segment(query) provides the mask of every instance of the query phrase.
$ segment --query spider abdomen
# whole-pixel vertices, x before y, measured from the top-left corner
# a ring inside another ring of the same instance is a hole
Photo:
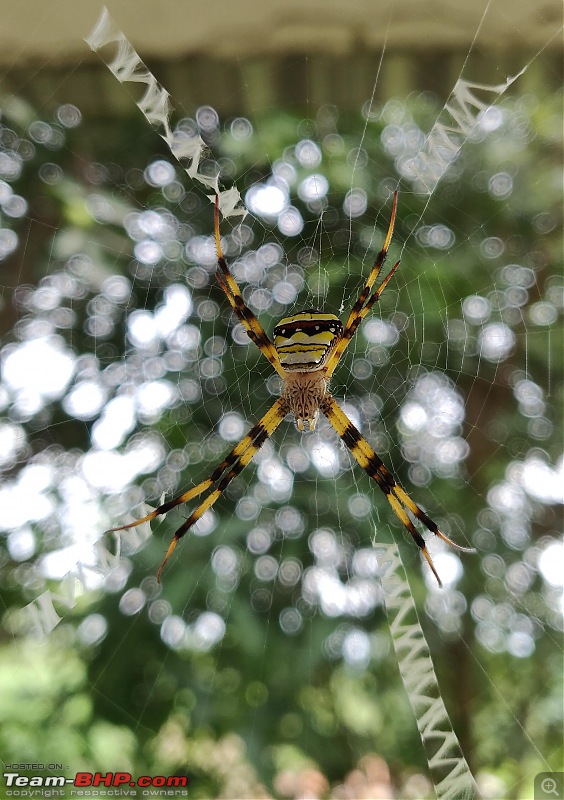
[[[322,369],[331,348],[343,331],[343,325],[337,316],[314,309],[310,309],[280,320],[274,330],[274,344],[282,366],[287,370],[306,372]]]

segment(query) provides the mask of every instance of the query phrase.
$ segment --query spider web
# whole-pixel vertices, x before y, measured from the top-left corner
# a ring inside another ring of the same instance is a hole
[[[166,155],[141,166],[155,195],[131,214],[127,189],[89,197],[89,212],[98,223],[119,223],[135,243],[136,267],[127,282],[101,268],[90,314],[95,356],[112,372],[100,319],[104,301],[138,306],[122,323],[128,353],[116,362],[111,395],[98,410],[91,432],[96,446],[88,457],[46,448],[33,459],[36,475],[57,457],[61,487],[57,519],[70,521],[66,531],[74,567],[58,576],[59,540],[50,559],[35,562],[30,552],[30,519],[13,526],[10,554],[22,563],[16,581],[26,583],[30,602],[22,616],[7,603],[7,629],[14,633],[31,622],[51,638],[59,635],[61,621],[80,620],[79,639],[115,665],[144,614],[157,627],[166,650],[136,711],[124,705],[114,716],[142,731],[161,682],[178,673],[183,654],[221,653],[208,680],[219,686],[229,659],[229,629],[256,615],[264,621],[247,694],[255,740],[261,742],[267,664],[282,639],[299,642],[311,659],[320,652],[375,716],[383,714],[363,683],[371,666],[384,659],[391,642],[379,632],[385,608],[401,674],[421,728],[427,735],[442,731],[448,763],[433,772],[434,747],[428,757],[437,796],[472,796],[472,784],[456,783],[463,760],[446,749],[451,731],[441,710],[426,727],[424,703],[439,687],[424,651],[447,643],[477,669],[526,749],[530,773],[549,770],[551,762],[512,705],[506,684],[499,684],[489,654],[509,654],[518,665],[557,640],[557,580],[540,559],[556,555],[552,511],[559,502],[557,460],[549,446],[556,359],[548,360],[548,374],[538,372],[538,349],[554,353],[558,281],[544,271],[551,245],[536,244],[525,256],[518,225],[538,207],[532,223],[538,240],[551,235],[556,221],[539,188],[526,204],[515,160],[534,144],[526,97],[506,94],[510,81],[474,82],[464,62],[445,105],[377,100],[379,66],[372,71],[354,142],[345,119],[330,108],[308,109],[286,149],[274,156],[268,130],[242,116],[230,121],[231,142],[253,142],[234,178],[256,218],[222,222],[227,254],[247,300],[264,321],[294,307],[320,306],[345,315],[359,291],[388,223],[391,191],[399,185],[404,228],[397,230],[389,259],[403,258],[398,276],[356,338],[333,381],[333,393],[406,488],[450,537],[479,548],[480,570],[430,542],[446,590],[439,592],[425,574],[426,592],[411,593],[398,557],[401,550],[412,583],[421,584],[418,553],[395,524],[385,501],[350,458],[327,423],[305,438],[285,423],[184,545],[166,573],[164,594],[150,575],[175,520],[157,526],[158,542],[146,527],[108,544],[99,533],[144,501],[183,490],[195,470],[204,477],[268,406],[278,391],[277,379],[229,319],[211,275],[215,257],[203,187],[190,188],[176,207],[193,210],[185,282],[174,265],[174,235],[167,234],[174,195],[188,181]],[[35,339],[51,293],[62,290],[53,277],[35,290],[22,286],[18,298],[36,326],[34,337],[19,328],[22,339]],[[193,145],[197,130],[212,143],[221,123],[212,107],[202,105],[181,130]],[[484,197],[485,214],[459,216],[461,177],[476,166],[472,189]],[[93,364],[85,356],[65,410],[80,419],[80,382],[93,382]],[[523,421],[518,437],[507,435],[507,422],[489,410],[489,403],[511,403]],[[346,164],[343,207],[332,209],[322,178],[329,161],[329,186]],[[205,175],[213,189],[213,161],[194,149],[187,177]],[[5,352],[6,406],[22,409],[25,395],[12,396],[9,354]],[[89,613],[79,607],[103,581],[107,592],[102,605]],[[542,50],[511,72],[516,86],[544,56]],[[115,490],[119,474],[146,477],[137,488]],[[109,704],[115,702],[104,681],[105,666],[91,686]],[[124,239],[112,248],[105,244],[102,264],[119,263]],[[93,264],[88,258],[73,260],[69,275],[82,279]],[[124,621],[107,631],[104,611],[118,604]],[[76,532],[88,512],[87,547],[77,555]],[[73,498],[70,477],[79,464],[87,480]],[[116,421],[130,415],[131,427],[113,447]],[[485,439],[491,443],[484,466],[470,461]],[[148,105],[157,126],[163,118],[157,90]],[[166,338],[169,381],[155,355]],[[137,391],[134,403],[116,390],[127,380]],[[427,618],[429,647],[413,613]],[[47,536],[60,537],[59,523],[42,524]],[[264,213],[272,202],[284,202],[283,214]],[[213,704],[204,692],[199,700],[203,717]],[[468,515],[456,499],[463,490],[472,510]],[[475,479],[490,464],[497,468],[487,481]],[[64,578],[54,590],[41,575]],[[483,795],[492,796],[485,775],[479,785]],[[19,418],[42,420],[33,408]],[[4,430],[20,446],[23,434]],[[326,308],[328,296],[337,298],[338,308]],[[301,702],[313,717],[313,698]],[[57,422],[47,420],[46,431],[56,433]],[[82,245],[97,246],[90,232]],[[532,542],[533,523],[542,531]]]

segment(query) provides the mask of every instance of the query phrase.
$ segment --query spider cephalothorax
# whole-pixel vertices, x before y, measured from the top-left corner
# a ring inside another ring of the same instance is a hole
[[[274,330],[274,344],[268,337],[254,313],[248,308],[223,256],[219,226],[219,202],[216,196],[215,217],[215,237],[219,268],[218,280],[234,312],[252,340],[260,349],[283,380],[283,388],[280,398],[216,468],[209,478],[181,495],[163,504],[141,519],[111,530],[124,530],[148,521],[182,503],[188,502],[209,490],[208,494],[176,531],[158,571],[158,577],[179,540],[218,499],[230,483],[248,464],[263,444],[274,432],[288,413],[293,413],[299,430],[314,429],[320,413],[324,414],[358,463],[382,490],[395,514],[416,542],[440,585],[441,583],[422,536],[416,528],[412,518],[419,520],[426,528],[451,546],[465,552],[474,551],[456,544],[439,530],[437,526],[397,483],[394,477],[338,404],[329,391],[329,381],[340,359],[363,319],[378,300],[399,265],[398,260],[374,291],[392,239],[397,207],[397,194],[395,192],[390,222],[383,246],[344,326],[336,315],[309,308],[279,321]]]

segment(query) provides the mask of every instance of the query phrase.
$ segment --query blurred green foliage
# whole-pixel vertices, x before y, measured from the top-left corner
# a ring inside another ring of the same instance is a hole
[[[64,528],[64,498],[56,485],[49,491],[55,506],[49,518],[31,524],[36,546],[28,558],[14,558],[3,548],[2,570],[5,634],[0,665],[0,751],[5,762],[63,762],[72,769],[190,775],[191,797],[294,796],[311,784],[320,795],[340,797],[338,785],[393,785],[401,796],[432,796],[418,734],[400,679],[380,604],[363,614],[326,614],[303,598],[302,582],[261,581],[245,538],[256,525],[271,533],[270,554],[281,564],[295,558],[305,571],[316,563],[307,537],[318,528],[333,530],[341,550],[334,573],[345,587],[353,584],[355,554],[392,532],[400,542],[448,708],[467,759],[490,796],[527,797],[534,773],[561,763],[559,617],[555,590],[538,570],[539,557],[561,528],[560,505],[522,494],[527,510],[515,518],[492,505],[490,492],[534,456],[553,468],[561,457],[561,327],[535,322],[534,304],[545,303],[562,313],[561,259],[560,97],[505,99],[501,127],[465,143],[458,160],[429,200],[402,183],[391,262],[401,256],[402,267],[376,313],[400,332],[394,345],[373,347],[360,337],[335,375],[334,393],[358,410],[364,432],[410,491],[457,541],[475,543],[480,555],[464,557],[462,579],[431,607],[415,547],[403,538],[376,487],[355,467],[341,468],[338,477],[322,478],[312,464],[295,476],[291,498],[281,501],[260,491],[254,466],[235,482],[217,507],[218,524],[211,536],[190,536],[166,571],[162,595],[151,577],[184,510],[165,518],[139,552],[121,556],[124,579],[90,591],[72,610],[57,608],[63,619],[43,645],[24,644],[16,636],[25,625],[21,609],[57,581],[42,571],[41,558],[72,542]],[[191,287],[200,345],[171,380],[176,385],[189,378],[197,388],[193,400],[175,403],[134,428],[155,433],[169,453],[183,454],[122,499],[94,493],[101,525],[110,526],[129,505],[179,491],[206,476],[230,446],[213,430],[223,414],[234,409],[250,423],[266,410],[275,390],[266,361],[246,344],[233,343],[233,320],[213,278],[213,261],[205,270],[185,245],[212,232],[212,207],[196,188],[173,196],[143,179],[145,165],[171,157],[141,118],[135,117],[106,130],[89,123],[65,131],[59,147],[37,141],[12,186],[29,204],[24,217],[2,221],[20,237],[20,247],[1,264],[5,346],[31,338],[30,326],[45,324],[99,377],[122,365],[121,379],[108,384],[108,398],[143,380],[149,359],[162,358],[166,345],[148,354],[128,340],[127,316],[139,308],[152,313],[163,301],[163,289],[177,282]],[[268,177],[278,158],[295,163],[294,146],[306,137],[320,143],[329,192],[322,206],[300,200],[296,188],[311,171],[298,164],[290,195],[305,221],[300,237],[282,237],[272,221],[247,218],[250,251],[274,241],[285,253],[262,280],[269,290],[292,269],[304,279],[298,307],[319,304],[336,313],[351,306],[385,230],[397,174],[393,156],[383,145],[383,130],[395,125],[397,136],[430,129],[440,109],[434,97],[423,95],[388,104],[368,121],[323,110],[312,119],[277,111],[252,121],[252,134],[237,139],[228,125],[208,136],[210,149],[242,192]],[[73,418],[60,395],[27,416],[7,389],[5,417],[24,428],[26,445],[5,467],[7,485],[33,462],[78,472],[97,419]],[[399,419],[419,378],[430,373],[446,377],[444,388],[463,398],[466,417],[460,432],[471,450],[452,467],[426,467]],[[125,218],[148,208],[178,221],[158,263],[149,266],[133,256]],[[172,615],[193,626],[206,609],[225,619],[226,631],[220,644],[175,648],[163,640],[161,623]],[[513,332],[515,344],[503,358],[485,358],[479,344],[484,325],[463,316],[462,303],[474,294],[488,299],[491,319]],[[14,151],[8,130],[23,142],[35,112],[13,102],[4,104],[3,144]],[[112,324],[102,332],[94,322],[104,304],[104,280],[117,274],[130,280],[128,295],[107,312]],[[341,645],[356,629],[365,633],[372,649],[368,665],[346,661]],[[544,408],[535,417],[522,410],[514,389],[524,379],[540,388]],[[76,289],[49,307],[37,302],[37,291],[68,275]],[[205,377],[199,367],[213,339],[227,342],[219,376]],[[351,219],[343,212],[343,200],[352,186],[366,191],[366,213]],[[237,571],[226,580],[210,564],[220,545],[236,555]],[[448,249],[430,246],[420,228],[442,224],[454,237]],[[284,532],[276,513],[289,503],[303,523],[296,536]],[[282,461],[303,439],[288,426],[274,441]],[[143,590],[146,604],[132,616],[119,601],[135,586]],[[268,333],[287,308],[275,300],[259,317]],[[279,616],[288,608],[300,610],[301,624],[293,635],[282,629]],[[373,507],[363,519],[351,511],[351,494],[368,495]],[[242,497],[260,499],[254,520],[234,513]],[[529,286],[508,279],[507,266],[517,264],[535,279]],[[90,642],[84,626],[95,614],[105,621],[104,633]],[[511,176],[511,192],[497,197],[490,181],[498,174]],[[515,634],[527,635],[532,649],[519,657],[510,651]],[[525,528],[520,541],[506,533],[513,523]],[[335,444],[329,431],[322,429],[320,440]],[[218,312],[201,310],[212,299]],[[226,222],[223,236],[237,235]]]

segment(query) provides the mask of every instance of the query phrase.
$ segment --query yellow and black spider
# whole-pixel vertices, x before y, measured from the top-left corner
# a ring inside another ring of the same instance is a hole
[[[397,483],[393,475],[346,415],[328,390],[329,381],[340,359],[362,321],[380,297],[399,265],[398,260],[376,289],[372,290],[384,264],[393,234],[397,207],[397,191],[394,195],[391,218],[383,246],[376,258],[371,272],[350,313],[345,326],[334,314],[308,309],[283,319],[274,327],[274,343],[270,340],[254,313],[248,308],[223,256],[219,228],[219,197],[215,204],[215,239],[218,258],[218,281],[232,308],[252,340],[266,357],[283,380],[283,389],[279,399],[215,469],[210,477],[186,492],[163,504],[141,519],[110,530],[115,531],[125,530],[148,521],[211,490],[208,495],[176,531],[157,573],[158,580],[177,543],[219,498],[233,479],[246,467],[263,444],[275,431],[288,413],[293,413],[299,430],[314,430],[320,412],[324,414],[358,463],[377,484],[386,497],[392,509],[416,542],[438,582],[442,585],[423,538],[411,520],[408,511],[430,531],[454,548],[464,552],[474,552],[473,548],[461,547],[441,532],[437,526]]]

